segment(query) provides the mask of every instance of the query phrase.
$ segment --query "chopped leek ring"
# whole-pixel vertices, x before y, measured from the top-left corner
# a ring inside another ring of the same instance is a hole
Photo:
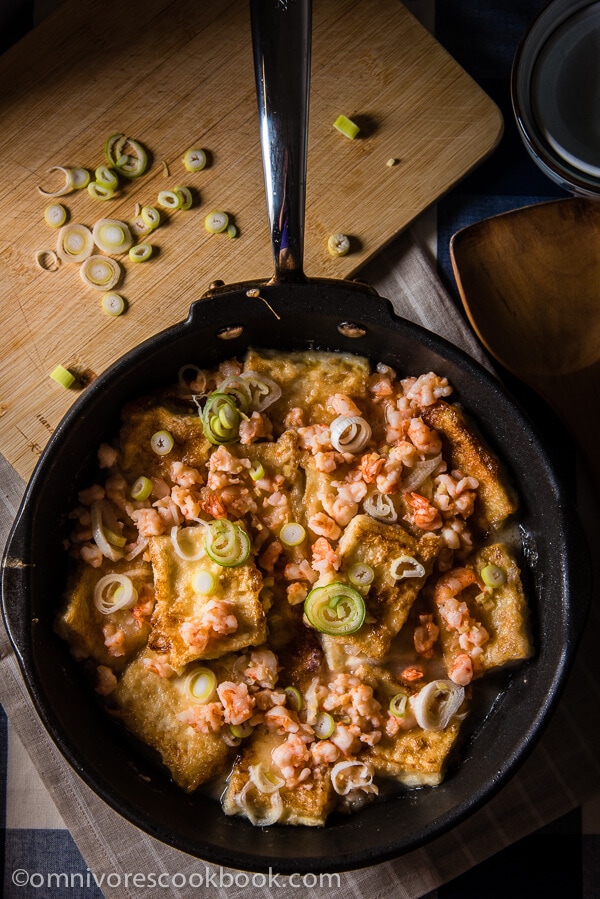
[[[95,179],[96,183],[104,187],[114,190],[118,187],[118,177],[115,172],[106,165],[102,165],[95,170]]]
[[[38,186],[38,190],[41,195],[49,197],[56,197],[63,196],[69,193],[74,189],[73,182],[73,169],[61,166],[53,166],[46,171],[50,174],[54,172],[61,172],[64,177],[64,182],[63,186],[54,191],[48,191]]]
[[[174,191],[170,190],[164,190],[159,192],[157,199],[158,205],[166,209],[173,210],[181,209],[183,200],[182,196]]]
[[[246,562],[250,554],[251,546],[250,538],[244,529],[238,524],[225,519],[218,519],[207,524],[205,543],[206,551],[211,560],[223,567],[236,567]]]
[[[128,254],[129,258],[132,262],[142,262],[146,261],[151,257],[153,250],[153,246],[150,244],[139,244],[136,246],[131,247]]]
[[[264,375],[251,371],[246,371],[239,376],[242,382],[246,385],[250,395],[250,400],[252,408],[257,411],[262,412],[280,398],[282,394],[281,388],[275,381]]]
[[[333,124],[333,127],[350,140],[354,140],[360,131],[359,126],[345,115],[340,114]]]
[[[265,475],[265,471],[263,465],[259,462],[249,470],[249,474],[253,481],[258,481],[262,479]]]
[[[61,227],[66,222],[67,214],[66,208],[60,204],[52,204],[45,208],[44,218],[47,224],[52,227]]]
[[[146,169],[148,161],[147,153],[143,146],[136,140],[130,138],[121,133],[110,135],[105,144],[104,151],[108,164],[114,168],[122,175],[128,178],[139,177]]]
[[[232,238],[236,238],[238,235],[238,229],[235,224],[231,223],[230,223],[227,228],[227,233],[228,237]]]
[[[138,595],[132,581],[127,575],[111,573],[99,579],[94,590],[94,605],[104,616],[123,609],[131,609],[136,604]]]
[[[144,236],[148,234],[153,230],[144,220],[141,215],[137,215],[130,223],[130,229],[132,233],[136,236]]]
[[[193,196],[189,188],[185,186],[176,186],[173,192],[179,196],[181,200],[180,209],[185,211],[189,209],[193,203]]]
[[[209,395],[202,412],[202,423],[205,436],[212,444],[216,445],[234,442],[239,438],[240,412],[234,398],[231,394],[218,391]],[[227,413],[223,412],[227,408]]]
[[[481,570],[481,578],[486,586],[494,589],[499,587],[506,583],[507,577],[506,571],[502,568],[493,564],[488,564]]]
[[[167,455],[173,448],[175,444],[174,438],[168,430],[160,430],[152,435],[150,443],[152,450],[158,455]]]
[[[58,233],[56,251],[57,255],[62,261],[78,263],[83,262],[91,257],[94,244],[93,237],[91,231],[84,225],[76,223],[69,223],[61,227]]]
[[[207,156],[204,150],[197,148],[190,148],[185,153],[183,157],[183,162],[187,171],[192,172],[200,171],[204,169],[207,163]]]
[[[374,571],[372,567],[365,563],[357,562],[352,565],[348,572],[349,579],[354,586],[359,587],[364,587],[368,586],[373,582],[374,576]]]
[[[153,483],[147,476],[140,476],[134,483],[130,489],[130,497],[136,501],[143,502],[149,498],[153,489]]]
[[[364,511],[372,517],[385,523],[393,523],[397,521],[398,516],[391,497],[376,490],[365,499],[363,506]]]
[[[212,595],[216,590],[218,585],[215,577],[209,570],[199,570],[194,576],[192,580],[192,587],[195,593],[202,595]]]
[[[339,257],[347,255],[350,249],[350,241],[348,237],[341,233],[336,233],[331,235],[328,239],[327,247],[330,254],[335,257]]]
[[[229,222],[229,218],[226,212],[217,210],[213,210],[205,217],[204,226],[207,231],[212,234],[221,233],[227,229]]]
[[[331,440],[331,444],[338,452],[359,453],[365,448],[371,436],[371,428],[368,422],[360,416],[339,416],[330,424]]]
[[[205,704],[211,701],[215,694],[217,685],[217,678],[212,670],[204,666],[197,666],[188,673],[184,682],[184,690],[188,698],[201,704]]]
[[[72,185],[74,190],[80,190],[87,187],[90,181],[90,174],[88,170],[83,168],[73,168],[71,176],[72,180]]]
[[[127,252],[131,247],[133,240],[129,227],[124,222],[114,219],[107,218],[98,220],[93,226],[92,233],[94,241],[99,249],[106,253],[114,253],[119,254]]]
[[[117,261],[109,257],[94,255],[84,260],[80,268],[80,276],[86,285],[98,290],[109,291],[116,286],[121,276],[121,267]]]
[[[353,634],[363,626],[366,615],[366,609],[364,600],[360,593],[354,587],[340,583],[334,582],[327,585],[312,589],[306,598],[304,605],[304,611],[306,618],[311,626],[320,632],[332,636]]]
[[[401,555],[390,562],[389,570],[390,574],[394,580],[400,580],[408,578],[421,578],[426,574],[424,566],[413,557],[409,555]]]
[[[335,727],[335,722],[331,714],[325,711],[320,711],[317,716],[315,723],[312,725],[315,735],[319,739],[328,739],[334,733]]]
[[[247,722],[241,723],[243,724],[229,725],[230,733],[237,739],[242,739],[246,738],[252,734],[254,729],[252,725]]]
[[[418,725],[427,731],[440,731],[445,729],[459,709],[465,699],[465,692],[463,687],[455,684],[450,680],[439,680],[428,683],[415,695],[410,698],[410,704]]]
[[[117,561],[123,557],[123,553],[118,549],[108,540],[106,531],[107,527],[114,534],[118,532],[119,528],[119,524],[116,517],[113,506],[106,500],[93,501],[90,508],[93,539],[103,555],[113,561]]]
[[[150,229],[154,229],[160,225],[160,212],[155,207],[149,206],[144,206],[141,210],[141,217],[145,223],[149,226]]]
[[[287,704],[289,708],[296,712],[301,712],[303,705],[303,697],[299,690],[293,686],[289,686],[284,689],[287,699]]]
[[[373,784],[374,771],[372,765],[368,763],[364,763],[358,760],[345,760],[335,764],[331,770],[330,776],[332,785],[335,791],[339,795],[346,795],[352,791],[359,789],[368,792],[377,792],[377,788]]]
[[[60,261],[55,251],[40,250],[36,252],[35,257],[36,263],[41,270],[52,272],[57,271],[60,265]]]
[[[233,375],[226,378],[218,384],[218,393],[231,394],[235,399],[240,410],[244,412],[248,411],[252,402],[252,397],[249,385],[243,380],[241,375],[237,376]]]
[[[389,711],[394,717],[403,718],[406,716],[406,709],[408,701],[408,695],[403,692],[399,692],[392,697],[389,704]]]
[[[114,292],[108,292],[103,297],[101,303],[102,309],[104,313],[115,317],[121,315],[125,310],[125,302],[122,296]]]
[[[170,535],[173,548],[176,554],[182,559],[186,561],[196,561],[200,559],[204,556],[204,541],[199,542],[194,539],[200,530],[197,528],[180,528],[176,525],[171,528]]]
[[[115,192],[114,188],[103,185],[96,181],[91,181],[87,186],[88,193],[92,198],[100,201],[104,201],[112,198]]]
[[[48,375],[59,384],[67,390],[76,381],[75,377],[68,369],[61,365],[59,365]]]
[[[277,775],[270,771],[265,769],[262,763],[249,766],[248,771],[250,779],[259,792],[269,795],[275,792],[285,785],[285,779]],[[233,725],[231,729],[233,733]]]
[[[297,546],[305,540],[306,536],[306,532],[303,526],[296,522],[289,522],[284,524],[279,533],[279,538],[284,545],[292,547]]]

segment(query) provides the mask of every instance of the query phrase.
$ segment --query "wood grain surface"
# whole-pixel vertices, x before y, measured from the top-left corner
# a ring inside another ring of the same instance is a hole
[[[3,175],[0,185],[0,236],[2,308],[0,327],[0,451],[26,479],[53,430],[83,386],[133,345],[187,316],[188,308],[216,278],[229,282],[270,277],[272,270],[260,156],[247,3],[236,0],[216,0],[208,5],[191,0],[149,0],[124,6],[116,0],[69,0],[0,59],[0,153]],[[502,131],[502,117],[493,103],[399,2],[367,0],[315,0],[309,144],[305,267],[308,275],[347,278],[494,149]],[[129,304],[126,314],[112,319],[100,311],[101,294],[83,285],[76,265],[63,265],[54,273],[36,267],[35,251],[54,248],[57,235],[44,222],[45,201],[36,187],[53,183],[45,172],[52,165],[95,167],[103,163],[103,141],[117,130],[142,141],[154,157],[148,173],[122,189],[116,198],[100,203],[80,191],[63,199],[71,220],[90,225],[103,216],[131,221],[137,204],[155,204],[158,191],[183,183],[194,189],[197,200],[190,211],[170,213],[151,239],[157,250],[149,262],[135,265],[126,261],[120,291]],[[229,212],[239,229],[239,237],[209,236],[203,227],[204,215],[215,207]],[[210,165],[192,176],[182,167],[182,155],[190,145],[208,149]],[[326,252],[327,237],[341,231],[352,237],[352,253],[336,260]],[[360,137],[350,142],[331,127],[340,112],[356,120],[362,128]],[[76,386],[66,391],[47,376],[59,363],[80,376]]]

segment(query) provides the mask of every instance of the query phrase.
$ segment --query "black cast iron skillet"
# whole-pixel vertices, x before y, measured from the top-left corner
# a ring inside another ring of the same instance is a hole
[[[576,517],[539,440],[525,416],[487,372],[448,342],[395,316],[389,303],[355,283],[305,280],[302,270],[302,251],[308,79],[289,78],[290,72],[309,72],[310,12],[307,0],[274,3],[258,0],[252,4],[256,72],[269,211],[275,260],[275,276],[269,283],[237,285],[193,304],[187,320],[156,335],[124,356],[85,390],[52,437],[31,479],[7,545],[2,571],[2,605],[5,621],[35,706],[54,741],[85,782],[122,816],[161,841],[211,862],[251,870],[321,872],[364,866],[397,856],[444,832],[486,801],[512,773],[531,748],[556,703],[585,621],[589,589],[584,539]],[[503,457],[521,498],[520,524],[524,547],[523,570],[532,610],[535,658],[511,672],[483,679],[481,705],[465,722],[466,736],[442,786],[400,792],[349,817],[334,819],[324,828],[274,826],[259,830],[243,819],[224,816],[218,802],[200,793],[188,796],[174,785],[154,755],[105,716],[63,641],[53,632],[53,620],[65,581],[67,560],[61,543],[65,518],[100,442],[118,429],[119,411],[127,400],[175,380],[180,366],[191,361],[207,368],[254,345],[286,350],[309,348],[355,352],[392,366],[402,375],[433,371],[448,377],[455,388],[454,399],[463,403],[477,421],[487,441]],[[253,295],[258,290],[274,311]]]

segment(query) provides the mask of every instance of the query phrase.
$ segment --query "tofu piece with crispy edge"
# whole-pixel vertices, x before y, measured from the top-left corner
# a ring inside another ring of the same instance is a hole
[[[376,775],[394,779],[409,787],[428,785],[435,786],[442,782],[449,754],[457,739],[461,722],[454,720],[442,731],[426,731],[417,726],[407,731],[400,731],[394,738],[384,734],[380,742],[371,748],[362,756],[362,760],[371,762]]]
[[[96,568],[82,562],[78,563],[71,572],[63,602],[63,606],[55,621],[55,629],[59,635],[69,642],[73,655],[80,659],[91,659],[116,671],[121,670],[146,643],[150,630],[149,625],[134,618],[131,609],[124,609],[105,615],[95,606],[94,595],[96,586],[102,577],[111,573],[127,573],[139,594],[145,584],[152,586],[152,573],[150,565],[139,562],[132,571],[132,564],[124,559],[114,564],[105,559],[102,567]],[[122,655],[111,655],[105,643],[103,628],[109,624],[123,632],[123,642],[118,648]]]
[[[366,358],[348,353],[323,352],[310,350],[289,352],[249,349],[244,364],[244,371],[254,371],[269,377],[282,388],[282,397],[268,408],[268,416],[272,420],[276,434],[285,429],[284,419],[291,408],[302,408],[306,425],[318,423],[327,425],[338,415],[327,408],[327,398],[334,394],[342,393],[352,398],[361,408],[361,400],[367,400],[370,365]]]
[[[266,635],[265,613],[259,596],[263,578],[252,561],[230,568],[220,566],[204,555],[197,561],[185,561],[175,551],[171,538],[166,536],[158,536],[149,539],[149,548],[154,574],[156,602],[152,619],[152,630],[148,642],[149,648],[161,654],[161,659],[179,672],[187,664],[197,659],[211,659],[264,642]],[[232,602],[231,611],[237,618],[238,626],[232,633],[212,636],[203,650],[187,644],[183,638],[181,628],[182,624],[201,620],[203,610],[213,598]],[[217,581],[217,591],[209,596],[197,594],[192,587],[193,576],[200,570],[208,570]],[[192,555],[204,543],[204,527],[185,528],[186,547],[191,548],[188,554]]]
[[[184,405],[180,411],[168,404],[167,400],[143,399],[127,405],[122,414],[122,423],[119,440],[120,444],[119,465],[125,477],[132,480],[143,475],[150,478],[157,477],[169,479],[171,463],[175,459],[201,471],[205,475],[206,471],[205,466],[212,446],[204,435],[201,420],[198,414],[188,410]],[[151,437],[160,430],[166,430],[171,434],[175,442],[175,448],[169,453],[160,456],[151,448]]]
[[[144,663],[158,657],[151,653],[141,654],[129,665],[120,681],[109,697],[110,705],[125,725],[137,738],[159,752],[175,783],[187,792],[191,792],[204,783],[222,774],[230,761],[232,753],[219,734],[199,732],[177,717],[192,705],[183,692],[182,685],[183,678],[163,678],[147,668]]]
[[[475,523],[483,533],[496,528],[511,514],[515,512],[518,506],[516,495],[510,484],[506,473],[500,461],[484,443],[477,432],[457,406],[440,400],[423,411],[422,416],[423,420],[441,435],[443,447],[443,457],[447,460],[449,470],[459,469],[464,475],[476,478],[479,482],[479,486],[473,515],[469,520]]]
[[[411,607],[431,570],[440,548],[440,538],[428,532],[419,541],[398,524],[385,524],[367,515],[357,515],[346,528],[338,544],[338,550],[341,554],[340,579],[346,582],[349,569],[357,562],[369,565],[374,570],[374,578],[366,598],[367,620],[356,633],[345,636],[322,635],[322,643],[329,667],[333,670],[343,670],[347,656],[365,656],[372,659],[382,659],[390,648],[392,641],[404,625]],[[424,566],[425,574],[421,577],[411,577],[395,580],[390,576],[390,562],[402,555],[413,557]]]
[[[522,585],[519,567],[504,545],[498,543],[482,548],[466,563],[480,574],[485,565],[493,564],[506,571],[506,582],[499,587],[482,592],[479,586],[475,584],[460,594],[459,600],[466,603],[471,617],[484,626],[490,638],[482,647],[482,652],[474,662],[474,677],[481,676],[491,669],[530,658],[534,652],[529,631],[529,612]],[[454,658],[464,650],[460,649],[458,632],[450,628],[437,611],[436,617],[439,628],[445,664],[449,668]]]
[[[301,785],[292,789],[284,785],[279,791],[283,807],[283,811],[277,823],[290,825],[323,826],[337,799],[328,770],[316,767],[311,788]],[[225,813],[229,815],[245,815],[244,809],[237,800],[250,779],[250,766],[261,764],[264,770],[280,777],[281,773],[271,758],[271,751],[285,741],[285,736],[266,732],[262,726],[257,728],[244,746],[234,765],[222,802]],[[263,793],[251,786],[245,795],[256,817],[263,817],[270,811],[272,800],[271,796]]]

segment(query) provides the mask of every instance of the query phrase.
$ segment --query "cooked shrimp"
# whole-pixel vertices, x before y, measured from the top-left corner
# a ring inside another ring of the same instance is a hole
[[[335,763],[340,757],[340,751],[338,747],[329,740],[322,740],[313,743],[310,747],[313,763],[317,765],[325,765]]]
[[[363,481],[368,484],[374,483],[386,462],[386,457],[382,456],[375,452],[371,452],[362,456],[360,463],[360,468]]]
[[[272,425],[270,419],[262,413],[254,411],[251,415],[249,419],[241,421],[239,429],[239,440],[242,445],[248,445],[262,438],[269,439],[272,435]]]
[[[313,454],[323,451],[332,451],[333,448],[330,439],[330,430],[328,426],[321,424],[317,424],[297,429],[302,448],[309,449]]]
[[[426,658],[431,658],[433,655],[433,648],[439,634],[439,627],[433,623],[433,616],[429,614],[424,614],[419,616],[419,620],[420,624],[415,628],[413,639],[416,652]]]
[[[330,737],[331,741],[341,752],[346,757],[356,753],[360,748],[360,741],[361,731],[359,727],[353,724],[349,726],[338,722],[335,727],[334,734]]]
[[[470,656],[466,653],[459,653],[453,660],[448,671],[449,678],[455,683],[461,686],[466,686],[471,682],[473,675],[473,664]]]
[[[368,389],[372,394],[375,401],[377,401],[388,397],[392,395],[394,391],[391,378],[388,374],[383,374],[377,373],[370,376],[369,380]]]
[[[106,443],[102,443],[98,449],[98,460],[100,468],[112,468],[116,463],[118,456],[118,451]]]
[[[170,476],[174,483],[179,487],[186,488],[203,483],[203,477],[199,470],[187,465],[181,461],[175,461],[171,464],[170,471]]]
[[[333,496],[329,494],[318,495],[325,512],[341,526],[345,527],[358,512],[358,503],[352,500],[344,499],[338,496]]]
[[[312,568],[322,574],[339,570],[341,563],[341,556],[332,547],[325,537],[319,537],[312,546]]]
[[[421,407],[425,407],[433,405],[437,400],[452,393],[452,388],[449,384],[447,378],[438,376],[434,372],[430,372],[415,378],[406,379],[401,382],[406,398]]]
[[[224,504],[218,495],[207,490],[203,494],[200,504],[203,510],[214,518],[216,519],[223,518],[227,518],[227,510]]]
[[[273,572],[276,562],[283,551],[283,547],[280,541],[274,539],[266,548],[258,558],[258,565],[264,570],[268,572]]]
[[[218,733],[222,728],[224,721],[224,710],[222,705],[218,702],[212,702],[202,705],[195,705],[181,712],[176,715],[177,719],[189,725],[200,733]]]
[[[434,507],[425,497],[415,492],[404,495],[407,501],[414,511],[412,516],[415,526],[423,530],[436,530],[442,527],[443,522],[439,510]]]
[[[171,665],[163,659],[157,658],[150,658],[146,657],[142,661],[144,667],[149,671],[163,678],[171,678],[175,673],[175,671]]]
[[[235,456],[224,446],[219,446],[212,452],[206,465],[211,473],[217,471],[232,474],[238,474],[243,472],[248,465],[246,460],[239,459]]]
[[[92,567],[99,568],[102,564],[103,560],[103,556],[96,544],[91,544],[85,543],[80,547],[79,554],[81,559]]]
[[[104,643],[110,656],[115,657],[121,657],[125,655],[125,632],[111,623],[109,623],[103,626]]]
[[[248,693],[248,686],[244,683],[237,684],[230,681],[225,681],[218,685],[217,690],[220,699],[224,709],[224,719],[226,723],[236,725],[242,724],[251,717],[255,704],[255,698]]]
[[[317,580],[317,576],[311,566],[307,559],[303,559],[299,562],[290,562],[286,564],[284,571],[284,578],[289,581],[304,580],[313,583]]]
[[[250,683],[259,685],[263,688],[272,690],[277,682],[279,669],[277,656],[271,651],[266,649],[259,649],[251,652],[249,665],[244,671],[244,676]]]
[[[335,451],[321,452],[323,451],[314,454],[315,465],[318,471],[325,473],[330,473],[336,470],[339,464],[344,461],[343,455]]]
[[[450,599],[454,599],[470,586],[475,583],[479,583],[477,573],[471,568],[462,567],[464,568],[455,568],[441,576],[436,583],[434,590],[434,600],[439,606],[445,603]]]
[[[353,401],[352,399],[345,394],[339,393],[328,397],[327,402],[327,407],[338,415],[355,417],[356,416],[361,416],[361,411]]]
[[[144,508],[132,511],[131,517],[141,537],[148,537],[160,535],[165,533],[167,526],[157,511],[153,508],[149,509]]]
[[[290,605],[298,605],[304,602],[308,594],[308,585],[298,582],[288,584],[286,591],[287,599]]]
[[[435,430],[426,425],[421,418],[412,418],[409,423],[407,433],[407,435],[418,451],[427,454],[436,455],[440,453],[442,448],[441,439]]]
[[[308,527],[316,534],[327,538],[334,541],[339,539],[342,533],[341,529],[331,517],[324,513],[316,513],[308,519]]]
[[[286,782],[286,786],[292,788],[309,778],[312,770],[305,764],[311,760],[311,755],[301,738],[295,734],[289,734],[286,740],[272,750],[271,757],[274,763],[279,769]]]
[[[103,696],[109,695],[117,685],[117,680],[111,669],[103,665],[99,665],[96,669],[96,692]]]
[[[301,731],[301,724],[298,719],[296,713],[282,705],[277,705],[266,711],[264,717],[264,721],[270,731],[278,734],[293,733],[297,733]]]
[[[420,680],[424,677],[424,673],[423,669],[415,666],[408,666],[400,672],[399,677],[404,681],[408,683],[412,683]]]
[[[189,522],[199,517],[201,509],[200,494],[189,487],[177,486],[173,486],[171,493],[171,497],[179,509],[184,518]]]
[[[289,410],[284,419],[284,424],[286,428],[290,428],[299,429],[305,425],[304,416],[304,410],[299,407],[294,407]]]

